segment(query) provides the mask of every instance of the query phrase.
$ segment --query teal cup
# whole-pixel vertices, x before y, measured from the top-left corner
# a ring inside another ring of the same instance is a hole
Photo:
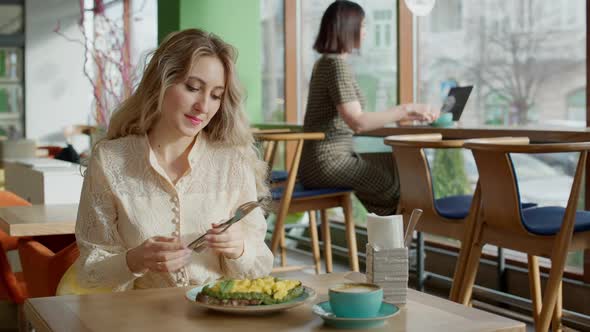
[[[366,283],[344,283],[330,288],[328,293],[330,306],[333,312],[337,317],[350,318],[371,318],[377,315],[381,307],[383,299],[383,289],[377,285]]]
[[[445,112],[440,114],[439,118],[434,121],[431,125],[435,127],[450,127],[453,123],[453,114],[451,113]]]

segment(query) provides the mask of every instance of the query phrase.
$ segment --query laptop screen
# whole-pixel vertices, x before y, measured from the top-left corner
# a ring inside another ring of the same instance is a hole
[[[458,121],[461,116],[470,94],[472,90],[473,86],[465,86],[463,87],[454,87],[450,89],[441,109],[440,113],[448,112],[453,114],[453,121]]]

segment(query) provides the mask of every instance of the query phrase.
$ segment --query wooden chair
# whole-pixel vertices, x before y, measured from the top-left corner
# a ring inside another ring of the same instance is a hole
[[[416,227],[416,231],[439,235],[465,242],[466,231],[466,223],[475,218],[478,212],[479,189],[476,188],[474,196],[466,195],[447,197],[435,200],[433,189],[432,178],[424,149],[429,148],[441,149],[462,148],[464,140],[442,140],[442,134],[418,134],[416,135],[406,135],[390,136],[385,138],[385,144],[392,146],[399,175],[400,183],[400,197],[398,213],[403,215],[406,226],[411,212],[416,208],[422,209],[423,213]],[[418,241],[418,288],[423,288],[424,274],[423,270],[424,264],[423,241]],[[456,269],[455,276],[460,276],[463,272]],[[451,289],[451,298],[455,290]]]
[[[352,215],[351,190],[346,188],[328,188],[316,189],[304,188],[301,184],[296,182],[296,178],[299,167],[304,140],[321,140],[325,138],[325,133],[279,133],[277,134],[258,134],[257,139],[271,143],[275,145],[280,142],[294,142],[296,146],[294,157],[288,170],[286,180],[279,186],[271,189],[273,202],[273,209],[277,212],[277,216],[271,243],[271,252],[276,253],[280,246],[281,254],[281,266],[286,268],[285,222],[287,215],[291,213],[304,212],[309,212],[311,241],[316,273],[320,273],[321,265],[318,232],[317,233],[316,210],[321,212],[323,238],[327,272],[332,272],[332,253],[329,221],[327,217],[326,209],[337,207],[342,207],[344,211],[346,236],[349,254],[350,267],[354,272],[359,270],[354,221]],[[272,159],[264,159],[272,163]]]
[[[12,251],[17,249],[18,237],[10,236],[0,229],[0,300],[10,300],[8,301],[18,304],[22,304],[28,296],[26,284],[22,272],[14,272],[8,260],[7,252]],[[31,204],[27,201],[13,193],[8,191],[0,191],[0,207],[15,206],[30,206]]]
[[[20,239],[18,243],[18,248],[25,281],[27,285],[28,293],[30,297],[40,297],[55,296],[57,287],[63,275],[79,256],[79,251],[73,234],[66,235],[57,235],[36,240],[32,239]]]
[[[457,195],[436,199],[433,190],[433,183],[427,158],[423,149],[429,148],[436,149],[453,149],[462,148],[464,140],[442,140],[442,134],[430,134],[402,135],[385,137],[385,144],[392,146],[400,178],[400,192],[399,213],[404,215],[404,220],[406,224],[413,209],[422,209],[423,213],[416,227],[418,231],[450,238],[461,241],[462,244],[471,242],[470,233],[466,232],[468,223],[472,222],[478,216],[480,197],[478,184],[473,195]],[[425,277],[423,272],[424,264],[423,240],[419,239],[417,243],[418,261],[418,288],[422,289]],[[497,142],[528,142],[528,139],[504,137],[491,139]],[[462,278],[463,272],[459,267],[465,266],[458,263],[455,267],[454,278]],[[450,293],[450,299],[455,299],[458,291],[453,287]],[[524,207],[535,206],[525,202]]]
[[[568,251],[590,248],[590,212],[576,212],[576,207],[581,187],[590,142],[557,144],[501,144],[489,140],[482,139],[466,141],[464,147],[472,150],[479,171],[482,202],[482,218],[471,224],[471,244],[462,248],[460,255],[468,257],[459,261],[465,264],[463,278],[455,278],[454,283],[459,283],[458,300],[464,304],[469,304],[483,246],[490,244],[527,253],[528,257],[530,287],[536,331],[547,331],[553,319],[553,331],[560,330],[561,310],[561,287],[562,277]],[[581,152],[566,209],[561,207],[539,207],[524,209],[519,205],[520,199],[517,177],[509,153],[559,153],[561,152]],[[538,262],[537,256],[549,257],[551,261],[551,269],[542,301]]]

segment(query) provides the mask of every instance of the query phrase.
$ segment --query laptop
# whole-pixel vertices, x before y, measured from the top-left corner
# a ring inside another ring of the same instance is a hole
[[[440,111],[441,114],[447,112],[453,114],[452,120],[457,121],[460,119],[473,87],[474,86],[465,86],[463,87],[452,87],[449,92],[446,98]]]

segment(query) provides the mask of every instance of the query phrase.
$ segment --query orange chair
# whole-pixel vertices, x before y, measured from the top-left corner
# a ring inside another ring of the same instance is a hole
[[[21,239],[18,243],[18,248],[25,281],[27,285],[28,293],[30,297],[38,297],[55,296],[57,287],[62,277],[66,271],[75,261],[79,255],[79,251],[73,234],[57,235],[40,239]]]
[[[7,252],[12,250],[16,250],[17,248],[18,237],[13,237],[0,230],[0,245],[2,250],[0,250],[0,300],[8,300],[17,304],[22,304],[27,297],[27,290],[22,273],[18,272],[14,273],[8,261]],[[31,204],[25,200],[9,191],[0,191],[0,207],[17,206],[27,206]]]

